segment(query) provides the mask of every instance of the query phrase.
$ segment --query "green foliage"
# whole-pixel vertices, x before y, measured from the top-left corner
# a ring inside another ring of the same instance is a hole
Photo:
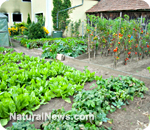
[[[8,48],[0,47],[0,53],[5,53],[10,52],[10,53],[14,51],[14,49],[12,48]]]
[[[150,67],[146,68],[149,70],[150,73]]]
[[[87,47],[87,45],[86,45],[84,40],[82,38],[82,40],[75,38],[68,37],[66,38],[49,38],[33,39],[34,40],[23,38],[19,38],[15,37],[15,39],[20,41],[22,46],[23,46],[27,47],[28,43],[30,45],[30,49],[35,48],[43,47],[43,51],[44,49],[42,56],[43,57],[47,58],[51,58],[55,59],[55,58],[57,54],[57,53],[62,54],[73,57],[76,57],[80,55],[86,51]]]
[[[30,14],[28,12],[27,24],[31,24]]]
[[[88,90],[88,91],[83,90],[83,91],[74,96],[74,102],[72,106],[72,109],[68,111],[65,111],[64,108],[57,110],[53,110],[52,115],[56,114],[57,115],[64,115],[61,117],[57,117],[57,119],[55,120],[48,120],[44,123],[43,124],[44,130],[52,129],[57,130],[55,129],[66,130],[72,129],[101,130],[105,130],[107,129],[112,130],[104,125],[103,127],[103,122],[110,122],[110,119],[107,118],[107,115],[112,112],[116,111],[117,108],[121,109],[121,106],[124,105],[129,104],[127,100],[133,100],[135,96],[143,97],[143,93],[148,90],[145,86],[144,82],[129,76],[123,76],[113,77],[106,79],[102,79],[102,77],[95,76],[95,80],[97,80],[97,87],[92,90]],[[90,115],[88,114],[93,114],[94,116],[94,120],[90,118],[87,120],[82,120],[78,119],[78,120],[74,118],[74,115]]]
[[[53,26],[54,30],[60,30],[64,31],[66,27],[67,26],[68,26],[70,20],[66,20],[69,18],[69,13],[68,15],[69,11],[68,10],[66,11],[60,12],[59,15],[59,20],[58,18],[59,22],[59,26],[57,29],[57,12],[61,10],[67,9],[67,8],[71,7],[71,3],[70,0],[62,0],[64,1],[60,0],[54,0],[53,3],[54,8],[53,8],[52,12],[53,22]]]
[[[31,39],[37,39],[46,37],[46,34],[45,34],[43,26],[38,22],[36,23],[33,22],[29,27],[28,30],[28,38]]]
[[[39,130],[41,129],[36,129],[33,123],[31,126],[30,121],[20,120],[21,121],[14,122],[12,127],[7,127],[7,130]]]
[[[39,23],[43,26],[45,26],[45,17],[44,17],[41,15],[36,15],[36,17]]]
[[[57,40],[53,40],[53,43],[49,45],[49,42],[47,42],[44,44],[42,49],[44,50],[42,56],[42,57],[55,59],[57,54],[57,53],[62,54],[73,57],[76,57],[85,52],[86,48],[87,48],[86,45],[85,45],[83,40],[79,40],[75,38],[62,38]]]
[[[71,36],[74,36],[75,34],[75,37],[78,37],[80,33],[79,32],[79,28],[81,24],[81,20],[79,18],[79,21],[77,21],[73,22],[72,20],[71,24],[70,28],[71,27],[70,31],[71,29]]]
[[[75,25],[75,36],[78,37],[79,35],[79,29],[81,22],[80,18],[78,22],[76,20]]]
[[[87,130],[104,130],[106,129],[102,129],[95,126],[95,124],[91,125],[90,123],[86,123],[85,121],[75,120],[71,120],[74,119],[74,115],[80,115],[85,113],[80,113],[81,111],[74,108],[71,109],[73,110],[67,111],[66,112],[64,108],[56,110],[55,110],[52,111],[51,115],[63,115],[62,117],[58,117],[56,120],[52,119],[53,120],[48,120],[42,124],[42,126],[44,129],[45,130],[51,130],[49,129],[58,130],[56,129],[63,130],[82,130],[80,129]],[[50,119],[52,118],[50,117],[49,117]]]
[[[23,32],[23,35],[28,36],[29,34],[29,30],[28,32],[29,26],[32,24],[27,24],[26,23],[25,28]]]
[[[146,57],[150,56],[150,40],[149,36],[150,32],[150,23],[146,23],[144,18],[142,22],[147,24],[145,27],[143,27],[141,23],[141,19],[136,20],[134,19],[130,19],[128,15],[125,15],[123,19],[119,17],[113,20],[109,19],[109,20],[102,18],[98,16],[91,15],[87,15],[87,16],[89,23],[87,24],[88,44],[88,50],[93,49],[94,51],[99,50],[101,54],[106,56],[114,54],[113,56],[114,58],[114,63],[115,67],[116,65],[121,58],[120,57],[119,59],[120,55],[124,55],[123,60],[123,62],[125,65],[130,61],[135,58],[142,59]],[[94,41],[93,43],[93,39],[97,39]],[[130,54],[127,53],[131,52],[130,53]]]
[[[10,36],[13,36],[22,35],[26,32],[24,31],[27,30],[27,25],[29,25],[24,22],[20,23],[15,23],[13,24],[15,25],[10,28],[8,28]]]
[[[15,113],[19,114],[22,113],[35,111],[37,109],[43,104],[44,104],[51,100],[51,98],[60,97],[61,97],[67,102],[71,103],[71,99],[67,97],[74,95],[77,91],[81,91],[84,87],[84,83],[87,82],[94,80],[94,74],[96,73],[91,73],[86,68],[84,72],[79,71],[67,66],[65,66],[62,62],[56,61],[47,62],[43,59],[38,58],[40,57],[30,57],[26,55],[23,55],[23,53],[11,53],[12,51],[13,50],[9,49],[0,48],[0,83],[1,81],[0,88],[0,121],[3,126],[6,125],[9,120],[9,117],[10,113]]]
[[[14,23],[14,26],[19,28],[22,27],[23,27],[27,24],[24,22],[20,22],[22,23]]]
[[[70,27],[71,25],[71,37],[74,35],[75,31],[74,22],[72,20]]]
[[[30,44],[30,48],[33,49],[31,48],[36,48],[43,47],[44,43],[46,46],[46,44],[50,45],[62,42],[63,43],[66,45],[72,46],[70,45],[72,44],[74,45],[79,44],[83,45],[83,48],[86,48],[84,47],[85,43],[85,42],[82,38],[82,40],[75,38],[70,37],[64,38],[50,38],[52,37],[47,38],[35,39],[27,39],[23,37],[22,38],[20,37],[15,37],[13,38],[21,42],[21,45],[26,46],[26,44]],[[72,41],[71,43],[69,42]]]

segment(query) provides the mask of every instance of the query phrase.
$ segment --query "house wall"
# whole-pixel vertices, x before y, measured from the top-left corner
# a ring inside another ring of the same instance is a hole
[[[49,35],[51,35],[53,30],[52,13],[51,13],[53,9],[53,0],[31,0],[31,2],[24,2],[21,0],[9,0],[5,2],[1,5],[0,12],[5,12],[9,14],[9,21],[8,25],[9,27],[13,25],[12,16],[13,12],[18,11],[22,14],[22,21],[27,22],[28,13],[29,13],[32,21],[36,22],[36,17],[34,16],[38,13],[43,13],[43,15],[45,18],[45,26],[49,31],[50,32]],[[73,21],[78,21],[80,18],[82,22],[83,21],[86,19],[86,13],[84,13],[99,1],[88,0],[84,0],[84,4],[82,6],[72,9],[70,15],[70,19]],[[82,0],[71,0],[72,7],[77,5],[82,4]],[[80,35],[82,32],[82,27],[80,27]]]
[[[9,21],[8,24],[9,28],[11,25],[12,27],[14,23],[12,18],[12,14],[17,11],[18,13],[19,11],[22,15],[22,22],[25,21],[23,22],[27,22],[28,14],[29,12],[31,18],[31,2],[24,2],[21,0],[9,0],[5,2],[1,5],[0,10],[0,12],[3,13],[3,12],[8,13],[9,17]]]
[[[38,13],[43,13],[43,15],[45,18],[45,26],[49,31],[49,35],[51,35],[53,23],[52,22],[51,12],[53,7],[53,3],[51,2],[54,0],[32,0],[31,5],[32,20],[32,21],[36,22],[36,16],[34,16]]]
[[[52,17],[52,13],[51,13],[53,9],[53,0],[32,0],[31,5],[32,10],[31,8],[32,16],[32,21],[36,21],[35,14],[38,13],[43,13],[43,17],[44,16],[46,21],[45,22],[45,26],[49,31],[50,32],[49,35],[51,35],[53,30],[53,24]],[[86,19],[86,13],[84,13],[99,1],[88,0],[84,0],[84,2],[83,6],[78,7],[71,10],[70,11],[70,19],[73,21],[78,21],[80,18],[82,22],[83,21]],[[71,0],[71,2],[72,6],[76,6],[77,5],[82,4],[82,0]],[[80,34],[82,34],[82,27],[80,27]],[[66,34],[70,34],[70,32],[69,32]],[[64,36],[66,33],[66,32],[65,31]]]
[[[46,16],[46,0],[32,0],[31,7],[33,8],[31,9],[32,15],[32,21],[36,22],[36,19],[35,14],[39,13],[43,13],[43,16]]]
[[[83,5],[78,7],[71,10],[70,17],[71,21],[75,21],[74,22],[79,20],[80,18],[81,20],[84,24],[84,28],[86,24],[85,19],[86,21],[86,13],[85,12],[99,2],[95,0],[96,1],[92,0],[84,0],[84,1]],[[82,4],[82,0],[71,0],[72,7],[73,6],[74,6]],[[82,34],[82,24],[81,22],[80,30],[79,31],[81,36]],[[67,36],[71,36],[68,34],[72,34],[70,32],[70,29],[68,29],[69,31],[67,34]],[[85,27],[84,29],[84,34],[85,32]],[[66,33],[65,31],[64,36]]]
[[[76,21],[80,19],[82,20],[82,21],[86,19],[86,15],[85,12],[99,2],[95,0],[96,1],[92,0],[84,0],[84,1],[83,5],[73,9],[72,10],[70,14],[70,19],[74,20],[72,21]],[[71,0],[72,6],[74,6],[82,4],[82,0]]]

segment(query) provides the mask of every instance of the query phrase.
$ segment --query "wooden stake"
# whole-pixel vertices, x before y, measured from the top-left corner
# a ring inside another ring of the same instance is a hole
[[[103,13],[101,13],[101,19],[103,17]]]

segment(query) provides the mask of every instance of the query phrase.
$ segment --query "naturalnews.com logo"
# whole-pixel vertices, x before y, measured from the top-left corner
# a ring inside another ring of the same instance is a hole
[[[10,116],[10,120],[17,120],[15,121],[20,120],[31,120],[29,121],[33,120],[36,121],[34,120],[39,121],[46,121],[47,119],[52,120],[94,120],[94,115],[92,114],[84,115],[80,114],[82,115],[58,115],[49,113],[35,114],[29,115],[21,114],[23,115],[19,114],[17,115],[16,113],[12,114],[11,112]]]

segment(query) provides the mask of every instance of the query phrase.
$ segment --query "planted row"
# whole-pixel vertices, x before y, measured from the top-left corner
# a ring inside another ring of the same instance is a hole
[[[75,38],[70,38],[72,39],[67,38],[66,39],[62,39],[54,40],[52,44],[48,45],[50,44],[48,42],[44,44],[42,49],[44,50],[42,56],[43,57],[47,58],[51,58],[55,59],[57,54],[57,53],[66,55],[67,56],[76,57],[80,55],[86,51],[87,47],[83,40],[79,40]]]
[[[111,130],[111,129],[102,124],[105,122],[113,123],[110,121],[112,120],[107,118],[107,114],[114,112],[117,108],[121,109],[121,106],[128,104],[129,104],[128,100],[133,100],[135,96],[141,97],[142,98],[143,97],[143,93],[148,90],[145,86],[144,82],[129,76],[123,76],[113,77],[106,79],[102,79],[102,77],[100,77],[96,76],[97,83],[97,87],[92,90],[87,91],[83,90],[83,91],[74,96],[74,102],[70,111],[65,111],[64,108],[57,110],[53,110],[52,115],[56,114],[57,115],[64,115],[66,116],[65,120],[62,120],[58,118],[55,120],[47,120],[43,125],[44,130],[54,129],[55,130],[57,129],[62,130],[78,129],[93,130],[104,130],[108,129]],[[72,120],[68,120],[68,118],[66,115],[70,115],[70,119],[74,119],[74,115],[90,115],[88,114],[93,114],[94,116],[94,120],[88,119],[89,120],[84,119]]]
[[[84,40],[82,38],[82,40],[75,38],[67,37],[69,38],[45,38],[30,40],[32,39],[20,38],[16,37],[13,39],[19,40],[21,43],[21,45],[27,47],[31,49],[34,48],[38,48],[42,47],[43,51],[42,57],[47,58],[51,58],[55,59],[57,54],[57,53],[62,54],[73,57],[76,57],[80,55],[86,51],[87,47],[87,46]]]
[[[30,57],[26,55],[23,55],[23,53],[18,53],[14,52],[14,53],[5,52],[2,54],[0,54],[0,121],[2,125],[6,125],[9,119],[9,114],[17,112],[18,113],[24,113],[38,109],[41,105],[51,100],[51,98],[60,97],[61,97],[66,101],[70,103],[70,98],[68,98],[68,96],[72,96],[75,92],[80,91],[84,88],[84,84],[85,82],[94,80],[94,77],[95,73],[90,73],[89,69],[85,69],[83,73],[70,67],[66,66],[62,63],[58,61],[55,61],[45,62],[45,60],[38,57]]]
[[[114,57],[114,64],[115,66],[120,59],[120,56],[123,55],[123,64],[125,65],[130,61],[131,61],[136,58],[137,60],[145,58],[150,56],[150,40],[149,36],[150,32],[150,23],[146,23],[145,19],[141,20],[141,19],[136,20],[136,19],[129,20],[129,16],[125,15],[123,19],[119,17],[113,20],[110,19],[108,20],[104,18],[97,17],[93,15],[88,15],[88,19],[89,23],[87,24],[88,44],[88,50],[93,49],[96,55],[96,51],[100,51],[103,56],[107,56],[110,55]],[[145,24],[145,26],[142,25]]]

